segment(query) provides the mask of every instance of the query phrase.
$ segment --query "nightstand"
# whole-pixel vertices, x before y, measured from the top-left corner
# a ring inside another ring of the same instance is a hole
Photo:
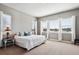
[[[2,42],[2,46],[6,48],[7,46],[14,45],[15,44],[15,40],[13,39],[3,39]]]

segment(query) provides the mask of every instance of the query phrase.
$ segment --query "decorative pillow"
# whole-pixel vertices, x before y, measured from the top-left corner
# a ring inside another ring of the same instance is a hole
[[[24,32],[24,36],[28,36],[31,35],[31,32]]]
[[[21,36],[21,32],[20,33],[19,31],[18,36]]]
[[[29,33],[28,31],[28,35],[31,35],[30,31]]]
[[[24,36],[27,36],[29,34],[25,32],[24,31]]]

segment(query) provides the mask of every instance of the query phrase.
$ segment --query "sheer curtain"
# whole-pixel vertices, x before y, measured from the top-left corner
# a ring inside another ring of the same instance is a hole
[[[56,19],[46,20],[41,20],[41,34],[44,35],[48,35],[46,37],[49,39],[56,39],[54,40],[58,39],[57,40],[70,41],[74,41],[75,37],[75,16],[71,16],[67,17],[61,17]]]

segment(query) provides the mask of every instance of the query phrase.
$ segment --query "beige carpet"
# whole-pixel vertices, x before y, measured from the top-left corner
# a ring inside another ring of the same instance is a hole
[[[79,53],[79,45],[76,45],[64,43],[60,42],[52,41],[47,41],[46,43],[39,46],[24,54],[27,55],[78,55]]]

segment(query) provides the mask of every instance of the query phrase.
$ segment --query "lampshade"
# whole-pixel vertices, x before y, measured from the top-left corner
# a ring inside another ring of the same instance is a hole
[[[11,26],[10,25],[6,25],[4,29],[4,31],[11,31]]]
[[[11,29],[11,26],[7,24],[5,27],[5,28],[8,27]]]

